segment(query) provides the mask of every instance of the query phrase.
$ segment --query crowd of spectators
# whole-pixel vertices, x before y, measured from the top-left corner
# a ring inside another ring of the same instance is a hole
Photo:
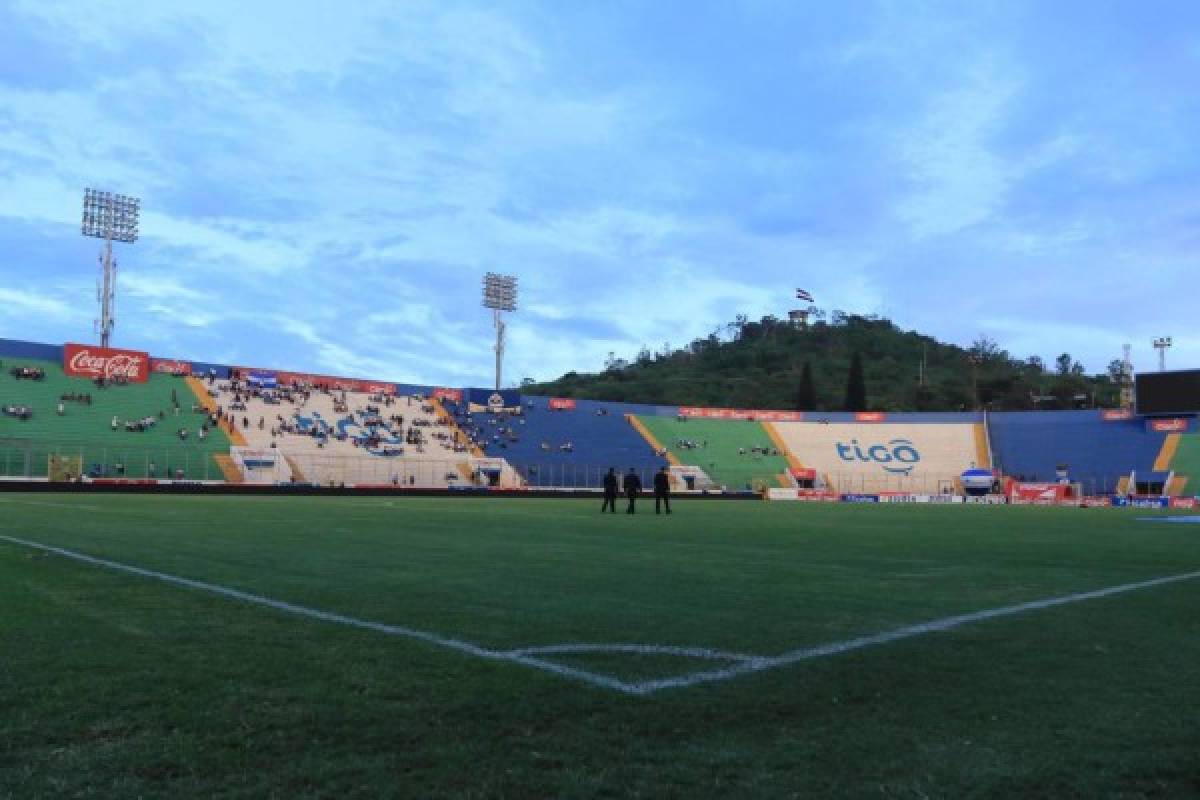
[[[41,381],[45,380],[45,372],[41,367],[15,366],[9,370],[9,374],[16,380],[26,380]]]

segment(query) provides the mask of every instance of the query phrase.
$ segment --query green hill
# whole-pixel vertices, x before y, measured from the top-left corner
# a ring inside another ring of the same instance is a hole
[[[190,479],[220,479],[222,474],[212,455],[228,452],[230,444],[225,432],[214,428],[202,443],[196,434],[205,417],[190,410],[197,400],[182,378],[153,373],[146,384],[113,385],[100,390],[89,380],[66,376],[59,363],[29,360],[5,361],[0,374],[0,406],[21,405],[33,409],[31,418],[24,420],[0,414],[0,476],[46,475],[49,454],[82,455],[85,472],[97,464],[106,466],[111,477],[118,463],[125,467],[124,477],[145,478],[152,463],[157,477],[166,477],[168,467]],[[14,365],[42,367],[46,376],[44,381],[18,380],[8,373]],[[125,431],[124,422],[152,416],[157,419],[161,411],[165,417],[147,430],[138,432]],[[92,402],[62,401],[62,395],[89,394]],[[184,441],[177,435],[180,428],[187,428],[190,436]],[[175,415],[172,398],[173,391],[182,409]],[[111,428],[112,417],[118,418],[118,431]],[[60,401],[65,409],[62,416],[56,412]]]
[[[866,408],[853,410],[968,410],[979,407],[1000,410],[1053,409],[1118,405],[1119,388],[1110,373],[1091,376],[1066,353],[1058,358],[1052,371],[1037,358],[1018,359],[983,337],[967,349],[912,331],[903,331],[886,318],[834,312],[828,321],[822,318],[802,330],[772,316],[753,322],[743,318],[681,348],[666,347],[657,354],[645,349],[630,362],[611,355],[603,371],[591,374],[570,373],[544,383],[526,382],[521,389],[527,393],[614,401],[690,405],[812,410],[842,410],[845,406],[848,373],[853,354],[861,353],[867,389]],[[804,364],[811,367],[815,398],[804,399],[800,385]]]

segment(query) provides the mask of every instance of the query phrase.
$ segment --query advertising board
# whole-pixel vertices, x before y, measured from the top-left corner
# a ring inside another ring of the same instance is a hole
[[[88,378],[92,380],[101,379],[142,383],[148,381],[150,361],[149,355],[145,352],[72,343],[66,343],[63,350],[64,371],[68,376]]]
[[[192,374],[192,367],[191,362],[174,359],[151,358],[150,363],[151,372],[179,376],[186,376]]]

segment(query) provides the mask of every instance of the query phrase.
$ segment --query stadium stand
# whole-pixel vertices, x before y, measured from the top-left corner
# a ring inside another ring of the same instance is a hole
[[[480,411],[471,412],[466,402],[446,401],[446,406],[460,427],[486,456],[506,459],[528,485],[537,487],[590,488],[600,487],[603,473],[611,466],[622,472],[632,467],[641,475],[644,484],[648,485],[654,471],[669,461],[657,454],[626,418],[626,414],[656,412],[658,407],[575,400],[573,409],[552,409],[550,397],[520,397],[520,413]]]
[[[835,415],[815,421],[765,423],[774,428],[792,456],[805,467],[816,470],[819,484],[839,492],[856,493],[896,492],[939,493],[958,492],[960,474],[969,467],[990,467],[990,455],[981,440],[981,424],[970,420],[970,415],[944,415],[888,414],[884,422],[847,422],[845,415]]]
[[[664,448],[676,464],[698,467],[714,485],[734,490],[757,489],[770,486],[793,485],[785,478],[788,468],[787,457],[760,422],[749,420],[723,420],[645,415],[635,418],[650,436],[650,446]]]
[[[259,483],[292,481],[340,485],[401,485],[446,486],[472,481],[469,449],[457,443],[456,432],[424,396],[396,396],[317,388],[303,383],[274,388],[259,388],[237,379],[212,382],[205,386],[218,415],[233,427],[233,435],[245,441],[243,447],[235,447],[233,456],[248,479]]]
[[[1190,420],[1190,431],[1183,433],[1174,433],[1168,434],[1162,450],[1155,464],[1155,470],[1167,470],[1172,477],[1171,484],[1167,490],[1168,494],[1179,496],[1189,492],[1195,493],[1200,490],[1200,434],[1196,430],[1196,420]]]
[[[1070,481],[1083,484],[1085,492],[1091,494],[1113,493],[1123,489],[1122,480],[1135,473],[1138,485],[1162,487],[1168,476],[1167,469],[1155,469],[1166,442],[1167,434],[1147,430],[1146,421],[1139,419],[1106,420],[1099,410],[1045,412],[997,412],[989,415],[989,430],[997,467],[1008,476],[1031,481],[1055,481],[1059,467],[1065,467]]]
[[[46,476],[50,455],[78,456],[85,476],[134,479],[147,477],[222,480],[225,474],[214,457],[228,452],[230,442],[223,432],[210,428],[200,435],[207,422],[199,401],[185,381],[172,375],[152,374],[147,383],[109,384],[102,388],[92,381],[65,375],[60,361],[16,357],[6,353],[0,369],[0,407],[29,409],[28,418],[6,413],[0,416],[0,474],[7,476]],[[12,372],[24,368],[41,370],[41,380],[17,379]]]

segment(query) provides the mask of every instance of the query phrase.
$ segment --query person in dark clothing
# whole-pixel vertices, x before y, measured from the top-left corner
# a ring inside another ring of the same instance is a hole
[[[642,487],[641,480],[632,467],[631,467],[623,479],[623,489],[628,499],[627,514],[635,514],[635,500]]]
[[[664,507],[667,514],[671,513],[669,501],[670,491],[670,484],[668,471],[665,465],[655,475],[653,481],[656,514],[660,513],[660,504]]]
[[[602,514],[606,509],[611,513],[615,513],[615,502],[618,492],[618,479],[615,473],[615,468],[610,468],[603,478],[603,491],[604,501],[602,507]]]

